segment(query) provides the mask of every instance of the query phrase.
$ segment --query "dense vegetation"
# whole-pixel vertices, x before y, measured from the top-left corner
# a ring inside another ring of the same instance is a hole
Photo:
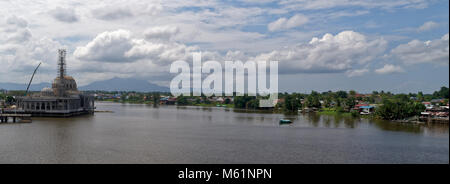
[[[255,98],[257,97],[251,96],[246,95],[244,96],[236,96],[234,99],[234,104],[235,108],[250,109],[257,109],[259,106],[259,99]]]
[[[376,112],[373,117],[390,120],[400,120],[419,115],[425,110],[425,106],[420,102],[429,101],[433,99],[443,99],[438,102],[439,105],[445,105],[448,103],[449,93],[449,88],[443,87],[438,91],[436,91],[432,94],[428,94],[424,95],[422,92],[405,94],[393,94],[389,92],[383,92],[374,91],[369,95],[358,95],[356,91],[341,91],[333,92],[331,91],[320,93],[313,91],[309,94],[301,94],[297,93],[287,94],[289,93],[280,94],[280,98],[284,99],[284,101],[277,105],[277,106],[285,111],[292,112],[302,109],[309,108],[314,108],[318,109],[325,114],[348,114],[354,116],[360,115],[352,110],[358,102],[366,104],[377,104]]]
[[[15,102],[15,98],[14,100],[13,96],[9,96],[8,94],[8,96],[4,94],[0,94],[0,100],[5,100],[6,103],[11,103]]]
[[[421,112],[425,110],[425,106],[422,103],[413,101],[403,101],[396,99],[387,99],[383,101],[383,104],[378,107],[377,106],[376,112],[375,114],[379,117],[383,119],[390,120],[399,120],[404,119],[415,116],[420,115]]]

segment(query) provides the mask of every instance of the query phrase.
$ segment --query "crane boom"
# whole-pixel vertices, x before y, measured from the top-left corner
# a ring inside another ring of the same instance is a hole
[[[38,69],[42,63],[39,63],[39,64],[34,71],[28,85],[26,91],[25,95],[27,95],[31,84],[35,74]]]

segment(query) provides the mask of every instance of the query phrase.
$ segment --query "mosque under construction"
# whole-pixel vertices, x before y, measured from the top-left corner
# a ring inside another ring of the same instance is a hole
[[[90,95],[86,95],[78,91],[76,82],[74,78],[66,75],[66,49],[58,49],[58,75],[54,80],[52,84],[52,88],[45,88],[39,93],[29,95],[17,98],[17,108],[16,112],[19,111],[25,114],[30,114],[34,117],[67,117],[85,114],[93,114],[95,109],[94,102],[94,97]]]

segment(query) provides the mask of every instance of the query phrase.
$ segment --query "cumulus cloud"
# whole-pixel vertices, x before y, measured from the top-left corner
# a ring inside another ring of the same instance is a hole
[[[449,35],[448,33],[439,39],[425,41],[425,42],[417,40],[413,40],[406,44],[402,44],[398,46],[391,51],[391,55],[406,64],[428,63],[447,64],[449,63]]]
[[[176,42],[167,41],[165,42],[155,41],[154,38],[162,38],[166,39],[170,37],[166,36],[177,31],[169,29],[156,28],[150,33],[144,35],[153,39],[142,39],[133,37],[130,31],[124,30],[109,31],[101,33],[85,46],[79,47],[78,46],[73,55],[80,60],[97,61],[114,63],[115,62],[134,62],[141,59],[147,59],[155,64],[166,65],[173,61],[186,59],[188,56],[188,52],[194,49],[194,47],[190,47]],[[165,32],[160,30],[167,30]]]
[[[11,16],[4,20],[5,26],[0,27],[0,52],[0,78],[5,79],[21,79],[28,76],[27,74],[35,68],[39,62],[43,63],[40,71],[45,71],[50,68],[50,64],[56,60],[55,54],[60,44],[51,39],[46,37],[38,38],[34,38],[28,26],[28,21],[23,18],[15,16]],[[0,24],[3,25],[3,21]]]
[[[288,19],[286,18],[281,18],[273,22],[268,25],[268,30],[271,31],[275,31],[289,29],[300,26],[307,23],[309,20],[307,17],[301,14],[297,14]]]
[[[429,22],[426,22],[418,28],[418,30],[419,32],[428,31],[433,29],[439,27],[439,24],[435,22],[431,21],[427,21]]]
[[[388,74],[397,73],[401,73],[405,72],[403,68],[399,66],[396,66],[391,64],[387,64],[385,65],[381,68],[375,70],[376,73],[379,74]]]
[[[16,70],[32,70],[39,61],[49,62],[44,64],[40,70],[49,67],[53,76],[57,49],[63,43],[68,44],[68,59],[71,68],[84,76],[78,79],[90,82],[94,76],[101,75],[103,79],[114,76],[129,77],[152,74],[156,71],[169,71],[165,67],[173,61],[181,59],[188,61],[193,56],[189,53],[194,50],[203,50],[204,60],[211,59],[221,61],[238,59],[244,61],[249,59],[274,60],[280,61],[280,72],[289,73],[298,73],[339,72],[350,77],[363,75],[375,69],[366,67],[380,55],[391,54],[385,52],[386,42],[375,37],[366,37],[360,33],[350,32],[342,32],[335,35],[327,34],[311,40],[311,36],[328,29],[334,32],[337,28],[331,17],[341,17],[354,16],[396,8],[421,7],[423,0],[406,0],[399,2],[384,0],[376,1],[348,0],[324,1],[301,1],[287,0],[270,4],[272,6],[260,5],[260,1],[249,6],[241,6],[236,3],[212,1],[169,1],[153,2],[132,0],[122,1],[82,1],[73,5],[77,10],[54,7],[67,7],[68,3],[56,3],[45,0],[40,3],[12,3],[8,1],[0,1],[0,6],[11,11],[0,12],[2,18],[13,12],[23,17],[9,17],[7,21],[0,22],[0,66],[9,69],[0,72],[8,71],[9,76],[25,74]],[[288,33],[282,34],[259,32],[261,24],[273,32],[291,29]],[[391,53],[397,57],[411,57],[416,52],[406,54],[404,50]],[[333,27],[315,26],[308,23],[316,21],[320,23],[330,23]],[[442,61],[448,60],[448,45],[444,50],[436,55],[444,54]],[[268,21],[275,14],[285,16],[267,25]],[[296,32],[292,29],[307,25],[311,27],[303,32]],[[433,24],[424,24],[424,30],[432,29]],[[305,9],[328,9],[324,11],[301,11]],[[418,27],[411,27],[410,32],[417,34]],[[430,52],[423,45],[421,49],[425,55]],[[350,22],[346,27],[359,26],[354,22]],[[77,22],[74,24],[61,24],[56,21],[68,22]],[[29,29],[27,21],[22,18],[27,18],[33,26]],[[427,43],[433,45],[435,39]],[[0,80],[4,80],[6,75],[2,75]],[[147,30],[148,26],[157,26]],[[176,25],[176,27],[160,25]],[[122,28],[129,30],[116,30]]]
[[[94,39],[85,46],[81,47],[77,47],[74,53],[74,57],[84,60],[98,61],[113,62],[122,62],[133,61],[134,59],[129,57],[124,54],[134,46],[131,40],[131,35],[130,31],[126,30],[118,30],[116,31],[110,31],[104,32],[95,37]]]
[[[175,61],[180,60],[186,60],[189,58],[191,50],[192,52],[196,48],[187,46],[186,45],[174,42],[165,43],[151,42],[141,39],[137,39],[133,41],[133,47],[124,54],[131,57],[140,58],[146,58],[153,63],[160,65],[168,65]]]
[[[151,15],[155,15],[161,12],[163,8],[161,4],[159,3],[152,3],[148,4],[145,10],[147,14]]]
[[[49,11],[50,15],[56,20],[63,22],[71,23],[76,22],[79,20],[79,19],[74,9],[72,8],[66,8],[58,7],[54,9]]]
[[[271,61],[279,61],[281,72],[293,73],[298,72],[313,73],[345,72],[357,66],[365,64],[377,58],[385,51],[387,44],[385,40],[381,39],[369,40],[362,34],[352,31],[344,31],[336,35],[326,34],[321,38],[314,37],[309,43],[301,44],[295,47],[281,50],[277,50],[257,56],[254,60]]]
[[[18,27],[26,27],[28,26],[28,22],[24,19],[20,17],[18,17],[14,15],[11,16],[6,19],[6,23],[9,25],[14,25]]]
[[[15,16],[11,16],[6,18],[6,25],[1,27],[0,30],[2,33],[2,37],[0,37],[0,41],[2,41],[2,43],[15,43],[19,44],[25,42],[27,42],[32,36],[30,31],[28,28],[28,22],[24,19],[20,17]]]
[[[153,27],[145,31],[144,35],[146,39],[151,40],[170,40],[171,38],[179,33],[179,28],[175,26],[156,26],[158,27]]]
[[[105,20],[116,20],[131,17],[134,15],[130,8],[124,7],[104,7],[102,8],[96,9],[92,11],[93,16],[98,19]]]

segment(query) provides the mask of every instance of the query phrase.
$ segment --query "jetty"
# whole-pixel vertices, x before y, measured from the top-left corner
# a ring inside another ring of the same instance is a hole
[[[6,114],[0,113],[0,123],[8,123],[8,120],[11,119],[13,123],[20,122],[24,122],[31,123],[31,114]]]

